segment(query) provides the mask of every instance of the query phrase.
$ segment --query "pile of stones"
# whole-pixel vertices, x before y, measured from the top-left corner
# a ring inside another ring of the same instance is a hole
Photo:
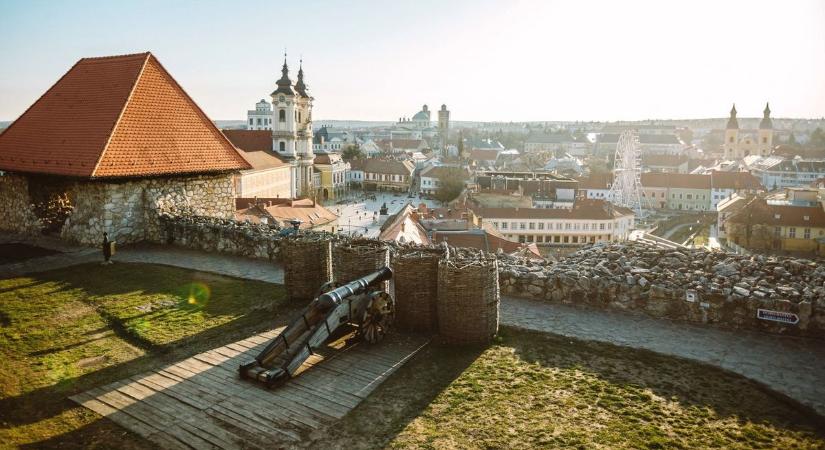
[[[558,302],[630,310],[639,310],[654,316],[699,322],[719,322],[735,327],[766,329],[773,331],[804,330],[820,333],[825,330],[825,264],[805,259],[759,255],[749,256],[696,249],[662,249],[633,242],[588,246],[557,262],[521,260],[499,255],[503,294]],[[757,309],[795,313],[801,320],[791,328],[784,324],[757,320]]]

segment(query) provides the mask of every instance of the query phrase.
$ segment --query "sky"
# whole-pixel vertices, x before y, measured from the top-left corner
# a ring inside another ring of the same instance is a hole
[[[825,116],[825,0],[558,1],[493,0],[345,1],[116,1],[0,0],[0,120],[14,120],[80,58],[151,51],[213,120],[243,120],[254,104],[274,90],[286,49],[293,80],[301,57],[314,105],[313,120],[393,120],[414,115],[426,102],[433,110],[446,103],[453,120],[493,121],[682,119],[725,116],[734,101],[741,117],[757,117],[769,100],[775,117],[811,118]]]

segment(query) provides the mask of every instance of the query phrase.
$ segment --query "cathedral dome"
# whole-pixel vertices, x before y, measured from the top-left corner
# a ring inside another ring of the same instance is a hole
[[[422,110],[415,114],[412,118],[413,121],[428,121],[430,120],[430,116],[428,111]]]

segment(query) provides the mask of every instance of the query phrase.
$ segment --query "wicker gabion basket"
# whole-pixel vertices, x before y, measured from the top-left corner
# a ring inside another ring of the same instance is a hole
[[[385,243],[377,240],[361,238],[338,242],[333,248],[333,279],[340,283],[346,283],[374,272],[389,265],[389,249]],[[384,282],[381,287],[388,292],[388,283]]]
[[[437,309],[439,334],[446,343],[461,345],[489,343],[498,331],[499,319],[499,283],[497,261],[495,257],[482,255],[470,257],[460,255],[456,258],[442,259],[439,264],[438,273],[438,294]]]
[[[282,242],[282,259],[284,263],[284,280],[288,298],[290,302],[307,302],[313,300],[319,288],[324,284],[332,280],[332,269],[331,242],[328,237],[321,235],[309,234],[286,238]]]
[[[391,260],[394,273],[394,288],[396,303],[396,322],[400,328],[412,331],[432,331],[437,330],[437,308],[438,274],[439,261],[446,255],[443,248],[411,248],[400,248]]]

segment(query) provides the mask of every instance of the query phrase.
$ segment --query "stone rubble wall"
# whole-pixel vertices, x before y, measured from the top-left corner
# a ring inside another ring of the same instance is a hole
[[[28,178],[24,176],[5,172],[0,178],[0,230],[16,234],[31,235],[40,233],[42,225],[33,210],[29,190]]]
[[[500,283],[502,295],[594,308],[628,311],[680,322],[709,324],[732,329],[744,329],[825,339],[825,266],[822,262],[786,257],[748,256],[701,250],[665,250],[638,243],[590,245],[558,261],[538,261],[498,253]],[[191,248],[275,260],[279,259],[280,228],[210,218],[164,215],[162,219],[166,242]],[[757,319],[757,309],[795,313],[800,323],[790,324]],[[465,254],[483,256],[481,251],[470,249],[451,249]],[[389,243],[395,252],[401,245]],[[688,293],[693,293],[693,301],[688,301]],[[335,240],[347,239],[336,235]]]
[[[234,187],[230,173],[223,175],[155,178],[117,182],[107,181],[77,181],[71,187],[71,196],[74,203],[74,209],[61,230],[61,237],[69,241],[94,246],[101,242],[104,230],[109,233],[109,238],[120,244],[125,244],[143,241],[160,242],[164,238],[159,217],[164,214],[177,214],[196,215],[228,219],[233,217],[235,208],[234,199]]]
[[[556,263],[527,261],[500,255],[502,294],[558,303],[639,312],[655,317],[687,322],[716,324],[725,328],[746,329],[794,335],[825,338],[825,263],[786,257],[748,256],[701,250],[664,250],[633,243],[588,246]],[[797,325],[757,319],[757,309],[794,313],[800,318]],[[689,293],[693,294],[693,301],[688,301]]]

